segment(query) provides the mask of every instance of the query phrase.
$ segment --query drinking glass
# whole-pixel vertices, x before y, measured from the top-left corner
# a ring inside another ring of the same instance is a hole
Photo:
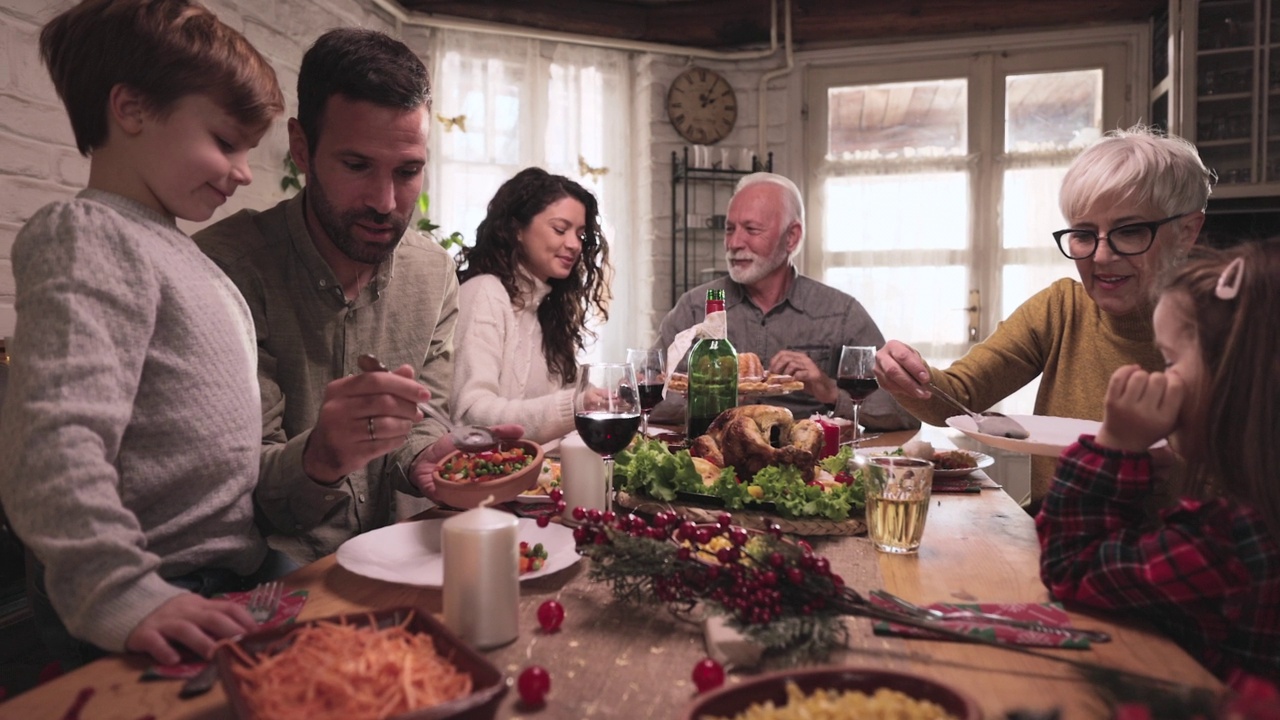
[[[647,437],[649,417],[653,408],[662,400],[662,390],[665,379],[665,353],[663,349],[629,348],[627,352],[627,362],[633,366],[635,373],[638,393],[642,414],[641,433]]]
[[[606,509],[610,506],[612,495],[613,455],[629,445],[639,428],[641,417],[635,370],[630,363],[588,364],[582,366],[573,398],[576,428],[584,443],[604,460],[606,496]]]
[[[860,406],[865,399],[878,388],[878,382],[874,374],[876,346],[856,346],[844,345],[842,349],[837,375],[837,386],[849,394],[853,403],[854,444],[856,445],[861,434],[859,415]]]
[[[866,471],[866,519],[869,537],[877,551],[895,554],[912,554],[918,551],[926,521],[934,468],[931,462],[910,457],[876,456],[865,458],[858,456],[850,465],[860,464]]]

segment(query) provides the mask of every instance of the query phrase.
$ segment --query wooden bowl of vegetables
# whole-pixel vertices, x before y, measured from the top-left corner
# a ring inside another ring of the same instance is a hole
[[[436,500],[450,506],[463,509],[475,508],[492,495],[491,505],[510,501],[536,485],[544,458],[544,453],[540,444],[527,440],[505,440],[495,449],[474,453],[455,451],[446,456],[437,464],[434,474]]]

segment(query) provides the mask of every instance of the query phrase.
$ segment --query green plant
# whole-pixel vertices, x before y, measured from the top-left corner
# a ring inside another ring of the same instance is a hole
[[[423,191],[417,199],[417,207],[421,215],[416,224],[417,229],[432,238],[445,249],[449,250],[454,247],[463,248],[466,244],[465,239],[461,233],[455,232],[445,237],[441,237],[436,233],[440,226],[430,221],[428,213],[429,209],[429,194]],[[300,178],[300,170],[287,150],[283,160],[283,167],[286,173],[280,180],[280,187],[282,191],[288,192],[292,191],[296,192],[302,189]]]
[[[446,237],[440,237],[436,232],[440,226],[429,220],[429,194],[423,191],[418,198],[417,207],[422,217],[417,221],[417,228],[422,232],[433,238],[446,250],[456,247],[460,248],[465,247],[466,243],[462,234],[456,231]]]
[[[283,160],[283,165],[286,174],[281,178],[280,183],[281,190],[287,192],[291,190],[295,191],[300,191],[302,187],[299,178],[299,168],[293,160],[290,153],[287,150]]]

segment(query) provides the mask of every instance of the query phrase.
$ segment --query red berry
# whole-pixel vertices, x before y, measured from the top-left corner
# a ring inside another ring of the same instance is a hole
[[[545,668],[535,665],[531,665],[523,670],[518,678],[517,687],[521,700],[527,707],[541,707],[545,702],[545,696],[550,691],[551,682],[549,674]]]
[[[549,498],[553,503],[560,502],[563,497],[563,493],[561,489],[557,487],[550,490],[548,494]]]
[[[563,606],[558,602],[554,600],[547,600],[540,605],[537,611],[537,615],[538,621],[544,631],[548,633],[556,632],[560,628],[565,616],[565,612]]]
[[[710,658],[704,658],[695,665],[692,672],[692,679],[699,692],[704,692],[714,689],[723,685],[725,678],[725,672],[720,663]]]
[[[574,520],[581,522],[585,521],[587,517],[586,509],[580,506],[575,506],[572,512],[572,516]]]
[[[541,515],[536,518],[536,523],[538,527],[548,527],[550,523],[550,515]]]

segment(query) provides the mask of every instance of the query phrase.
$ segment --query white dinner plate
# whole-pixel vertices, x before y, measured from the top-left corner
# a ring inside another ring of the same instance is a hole
[[[1081,434],[1096,434],[1101,425],[1098,421],[1050,416],[1014,415],[1008,416],[1028,430],[1029,437],[1025,439],[1015,439],[978,432],[974,420],[966,415],[958,415],[946,419],[947,425],[962,432],[971,437],[995,448],[1034,455],[1056,457],[1069,446],[1077,441]]]
[[[934,469],[934,477],[949,478],[966,476],[977,470],[981,470],[991,466],[995,462],[994,458],[983,453],[968,450],[958,449],[956,450],[967,454],[976,462],[976,468],[946,469]],[[855,452],[862,455],[891,455],[900,450],[900,446],[881,446],[877,447],[858,447]],[[935,452],[944,452],[948,449],[939,450],[935,448]]]
[[[443,582],[443,557],[440,546],[440,529],[443,519],[431,519],[390,525],[352,538],[341,545],[335,555],[338,565],[354,573],[377,580],[426,587],[441,587]],[[519,518],[518,539],[533,545],[541,542],[549,555],[542,569],[521,575],[522,581],[550,574],[573,565],[580,559],[570,528],[553,523],[544,528],[538,527],[534,519]]]

